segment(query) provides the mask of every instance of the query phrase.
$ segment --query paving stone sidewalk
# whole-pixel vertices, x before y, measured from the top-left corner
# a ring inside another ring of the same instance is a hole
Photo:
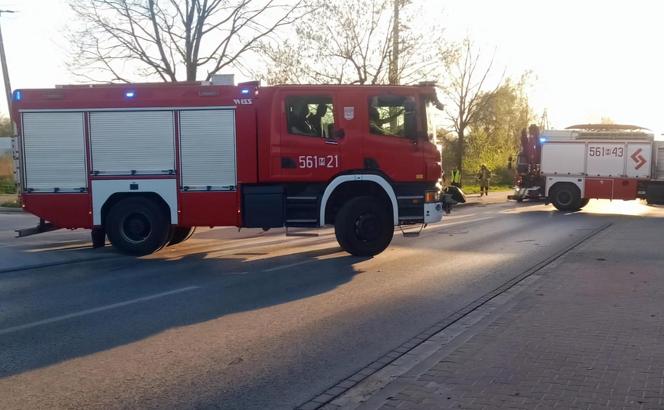
[[[473,336],[447,355],[401,376],[366,401],[360,408],[401,409],[429,409],[452,408],[470,409],[519,408],[524,409],[547,408],[609,408],[664,409],[664,246],[661,238],[664,231],[664,218],[625,217],[607,230],[540,272],[542,277],[516,297],[514,301]]]

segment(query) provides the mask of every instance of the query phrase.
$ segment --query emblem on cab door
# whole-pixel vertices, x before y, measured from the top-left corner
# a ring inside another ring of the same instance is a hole
[[[349,121],[354,119],[354,107],[344,107],[344,118]]]

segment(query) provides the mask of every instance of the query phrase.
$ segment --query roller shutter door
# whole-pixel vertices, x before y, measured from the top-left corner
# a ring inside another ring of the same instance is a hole
[[[124,175],[128,174],[147,175],[170,174],[175,171],[174,119],[172,111],[113,111],[109,112],[90,112],[90,132],[92,155],[92,169],[95,174],[104,175]]]
[[[194,191],[207,190],[234,190],[236,185],[236,157],[235,110],[189,110],[180,112],[180,141],[182,186],[184,190]]]
[[[35,112],[22,114],[23,127],[22,131],[25,177],[25,189],[29,191],[42,192],[81,192],[86,190],[87,180],[84,132],[84,114],[79,112]]]
[[[657,149],[656,158],[656,163],[655,178],[658,180],[664,180],[664,141],[660,141],[655,143],[655,148]]]

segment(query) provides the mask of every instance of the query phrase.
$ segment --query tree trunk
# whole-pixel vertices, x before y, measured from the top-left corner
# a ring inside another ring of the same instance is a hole
[[[392,52],[389,70],[389,81],[390,85],[399,85],[400,81],[399,76],[399,36],[400,26],[399,13],[400,9],[399,0],[393,0],[394,10],[393,14],[392,43]]]
[[[458,133],[458,147],[457,166],[461,176],[463,178],[464,174],[463,173],[463,165],[465,150],[465,128],[461,128]]]
[[[186,81],[191,82],[192,82],[196,81],[197,73],[197,69],[196,65],[192,63],[188,63],[186,67]]]

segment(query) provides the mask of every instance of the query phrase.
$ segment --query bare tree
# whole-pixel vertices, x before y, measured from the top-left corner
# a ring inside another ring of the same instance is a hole
[[[480,50],[475,48],[470,40],[466,39],[461,44],[454,48],[441,50],[440,54],[445,70],[441,88],[446,101],[446,114],[452,125],[457,137],[457,166],[459,171],[463,171],[463,163],[465,151],[466,137],[466,132],[477,116],[487,99],[482,98],[487,79],[493,67],[493,57],[483,65]],[[492,92],[499,88],[501,80]]]
[[[378,84],[408,82],[424,78],[433,71],[434,56],[426,54],[436,48],[428,46],[435,42],[435,35],[425,36],[410,29],[408,25],[411,16],[399,13],[412,2],[408,0],[314,0],[314,11],[296,24],[294,41],[277,44],[265,44],[262,51],[268,62],[268,69],[265,77],[269,83],[325,83],[348,84]]]
[[[306,12],[301,7],[305,0],[296,0],[287,6],[274,0],[70,0],[70,6],[80,21],[81,27],[72,30],[69,37],[75,48],[74,61],[69,65],[73,72],[89,80],[99,81],[101,77],[115,81],[128,82],[128,73],[136,73],[143,77],[155,77],[163,81],[194,81],[200,78],[207,80],[220,71],[240,63],[242,56],[255,49],[262,40],[274,34],[277,30],[294,22]]]

